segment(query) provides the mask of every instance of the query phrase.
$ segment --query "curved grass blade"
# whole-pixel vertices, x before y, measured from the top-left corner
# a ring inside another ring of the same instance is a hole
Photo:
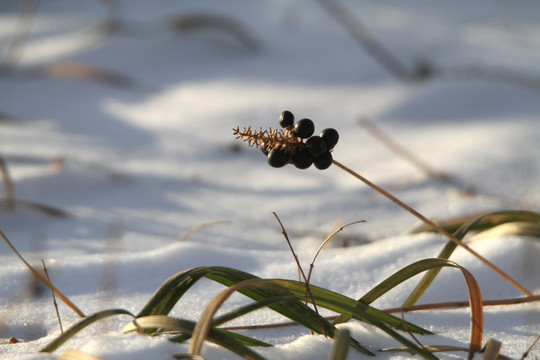
[[[116,315],[127,315],[132,317],[136,317],[132,313],[126,310],[122,309],[110,309],[108,310],[100,311],[83,319],[71,327],[41,350],[39,352],[46,352],[50,353],[56,350],[60,346],[76,334],[82,330],[89,325],[93,323],[108,317]]]
[[[405,322],[399,318],[370,306],[343,295],[317,286],[311,285],[314,299],[320,307],[336,312],[344,316],[371,324],[383,323],[398,330],[406,331],[410,331],[421,334],[431,334],[430,332],[411,323]],[[278,280],[269,280],[274,283],[278,284],[290,291],[293,294],[301,298],[303,293],[302,290],[306,288],[302,282],[290,280]]]
[[[447,231],[453,234],[467,223],[472,223],[468,231],[481,231],[486,230],[498,225],[509,222],[521,221],[534,222],[540,222],[540,214],[532,212],[519,210],[503,210],[485,214],[485,213],[456,218],[443,221],[437,221],[437,224]],[[417,234],[425,232],[430,232],[437,233],[434,229],[424,224],[423,223],[409,232],[411,234]],[[524,219],[528,217],[528,221]]]
[[[248,279],[229,287],[213,298],[202,312],[196,324],[192,334],[192,340],[190,344],[189,354],[200,355],[204,341],[206,341],[212,327],[213,319],[214,316],[224,302],[235,292],[242,288],[251,287],[262,287],[266,281],[261,279]],[[252,357],[259,359],[263,359],[260,357]]]
[[[265,342],[228,331],[216,328],[210,328],[208,335],[208,340],[229,350],[245,358],[258,359],[264,359],[247,346],[253,346],[270,347],[271,345]],[[192,321],[173,318],[162,315],[155,315],[137,318],[123,327],[121,331],[125,333],[135,331],[143,332],[148,329],[154,329],[158,328],[164,331],[179,331],[185,333],[189,337],[194,331],[196,324]],[[180,343],[186,340],[186,336],[182,335],[179,337],[174,337],[168,339],[171,341]],[[182,339],[176,342],[176,338]]]
[[[137,317],[152,315],[167,315],[177,302],[194,283],[204,277],[222,284],[228,287],[249,279],[261,279],[253,275],[235,269],[223,267],[198,267],[181,272],[172,276],[161,285]],[[292,299],[271,303],[266,307],[319,334],[325,333],[332,338],[336,328],[325,319],[321,317],[299,299],[305,297],[305,284],[300,283],[303,289],[301,296],[294,296],[285,288],[278,286],[269,286],[265,288],[242,288],[239,292],[257,302],[261,302],[278,297],[293,297]],[[360,351],[372,355],[372,353],[353,339],[351,344]],[[155,331],[155,329],[145,329],[147,333]]]
[[[333,337],[336,329],[330,322],[322,317],[312,309],[306,306],[301,300],[305,298],[305,283],[292,281],[291,282],[297,285],[296,291],[300,288],[304,290],[294,292],[295,300],[284,301],[268,305],[269,308],[275,311],[301,325],[317,333]],[[270,286],[259,288],[242,288],[237,291],[256,301],[262,301],[276,297],[292,295],[289,288],[285,286],[277,280],[266,280]],[[233,269],[216,267],[214,271],[208,274],[206,277],[227,286],[232,286],[241,281],[243,277],[257,278],[249,274]],[[375,355],[355,340],[351,338],[351,346],[368,355]],[[223,270],[227,273],[224,277]],[[280,280],[286,283],[287,280]]]
[[[258,277],[235,269],[222,267],[199,267],[184,271],[174,275],[164,282],[141,311],[137,317],[152,315],[167,315],[174,306],[190,287],[196,282],[204,277],[220,283],[226,286],[231,286],[242,281],[250,279],[259,279]],[[325,333],[333,337],[334,328],[328,321],[321,321],[321,318],[308,307],[297,299],[287,301],[279,302],[268,305],[269,308],[298,323],[318,333]],[[266,300],[272,298],[284,296],[291,296],[291,294],[283,291],[278,291],[275,288],[271,289],[243,289],[239,292],[257,302]]]
[[[532,222],[514,221],[516,222],[510,222],[498,225],[492,228],[483,231],[472,236],[467,241],[472,242],[488,238],[495,238],[505,236],[521,236],[533,238],[536,241],[540,241],[540,223]]]
[[[461,240],[471,231],[477,230],[480,228],[484,230],[502,224],[513,222],[523,222],[540,223],[540,214],[527,211],[498,211],[476,217],[462,224],[452,235]],[[433,269],[427,272],[402,306],[407,307],[414,305],[422,296],[438,274],[440,269]],[[445,259],[449,259],[457,246],[454,242],[448,241],[438,256],[438,258]]]
[[[455,263],[445,259],[434,258],[432,259],[426,259],[418,261],[404,268],[383,281],[360,299],[357,304],[367,305],[375,300],[391,289],[408,279],[424,271],[429,271],[432,269],[439,269],[445,267],[452,267],[461,270],[467,285],[471,315],[470,316],[471,320],[470,329],[471,333],[470,338],[470,354],[480,349],[482,341],[483,327],[483,309],[481,293],[478,285],[472,274],[462,267]],[[334,321],[334,325],[350,320],[347,317],[342,315]]]
[[[214,318],[213,326],[218,326],[244,315],[267,306],[272,303],[288,300],[297,299],[293,296],[281,296],[279,297],[271,298],[261,301],[252,303],[241,307],[228,313],[222,315],[218,317]]]
[[[195,322],[187,320],[172,318],[162,315],[155,315],[136,319],[123,327],[121,331],[125,332],[138,331],[148,328],[154,328],[167,329],[165,331],[182,331],[184,334],[171,337],[168,340],[172,342],[182,343],[191,338],[191,335],[195,326]],[[215,328],[211,328],[209,339],[216,339],[222,342],[235,341],[247,346],[262,347],[271,347],[272,345],[268,343],[223,329]]]
[[[436,359],[432,354],[418,346],[397,332],[393,328],[406,331],[416,332],[422,334],[429,334],[430,332],[422,328],[362,303],[356,301],[343,295],[318,287],[312,285],[312,290],[313,298],[319,306],[367,323],[379,328],[395,339],[403,344],[412,351],[426,359]],[[269,280],[285,287],[300,298],[303,294],[304,284],[300,282],[289,280]]]

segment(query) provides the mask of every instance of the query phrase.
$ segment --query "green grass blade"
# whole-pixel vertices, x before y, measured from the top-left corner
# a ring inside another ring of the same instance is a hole
[[[324,333],[333,338],[336,328],[326,320],[318,315],[300,300],[305,298],[305,283],[287,280],[271,280],[271,286],[238,289],[239,292],[257,302],[264,302],[274,298],[295,296],[295,298],[268,304],[267,307],[317,333]],[[139,315],[166,315],[181,297],[194,283],[202,278],[207,278],[227,286],[232,286],[246,280],[253,279],[259,279],[255,276],[235,269],[220,267],[200,267],[181,272],[171,277],[158,289]],[[311,286],[312,291],[317,305],[356,319],[378,326],[382,324],[389,328],[412,331],[427,335],[429,332],[411,323],[404,323],[401,319],[356,301],[347,297],[319,287]],[[352,345],[367,354],[373,354],[353,339]],[[400,334],[386,330],[390,335],[400,339]],[[152,331],[149,327],[146,331]]]
[[[71,327],[41,350],[41,352],[46,352],[50,353],[54,351],[73,336],[82,330],[89,325],[95,322],[111,316],[118,315],[128,315],[132,317],[136,317],[132,313],[126,310],[122,309],[109,309],[94,314],[83,319]]]
[[[218,326],[244,315],[267,306],[272,303],[275,303],[280,301],[297,299],[293,296],[282,296],[280,297],[271,298],[261,301],[252,303],[241,307],[237,309],[222,315],[215,318],[214,317],[213,326]]]
[[[484,230],[503,224],[511,222],[523,222],[540,223],[540,214],[527,211],[514,211],[498,211],[475,217],[463,223],[452,235],[461,240],[471,231]],[[429,287],[440,271],[440,267],[427,272],[402,306],[406,307],[411,306],[417,303],[417,302]],[[437,257],[444,259],[449,259],[457,246],[454,242],[448,241]]]
[[[409,330],[421,334],[430,334],[430,332],[411,323],[405,323],[399,318],[370,306],[343,295],[314,285],[310,285],[313,296],[318,306],[338,313],[348,317],[372,324],[381,322],[386,324],[391,327],[405,331]],[[300,298],[305,296],[305,285],[301,282],[290,280],[270,280],[273,282],[282,286]]]
[[[247,346],[256,346],[269,347],[271,345],[262,341],[231,332],[216,328],[211,328],[208,335],[207,339],[212,342],[225,348],[247,359],[254,359],[263,360],[264,358],[259,355]],[[173,318],[162,315],[155,315],[137,318],[125,326],[121,331],[123,332],[142,331],[159,328],[165,331],[179,331],[191,335],[195,327],[195,322],[186,320]],[[174,337],[168,340],[176,342]],[[185,341],[185,337],[181,337],[181,342]]]
[[[333,337],[336,330],[334,326],[325,319],[321,317],[313,310],[305,305],[302,300],[305,299],[305,284],[300,282],[292,282],[297,284],[299,290],[292,294],[289,288],[279,281],[286,282],[288,280],[264,280],[267,286],[254,288],[242,288],[237,291],[256,301],[265,301],[259,299],[278,297],[289,297],[293,295],[294,300],[285,300],[266,306],[269,308],[285,316],[303,326],[317,333],[324,334]],[[240,279],[232,279],[229,277],[221,277],[222,273],[214,272],[207,277],[228,286],[232,286],[238,283]],[[368,355],[375,355],[355,340],[351,338],[351,346],[360,351]],[[236,275],[245,276],[237,272]],[[224,268],[227,270],[238,270]]]
[[[232,286],[242,281],[250,279],[259,279],[255,276],[235,269],[222,267],[198,267],[175,274],[165,281],[157,290],[138,315],[138,317],[153,315],[167,315],[174,306],[192,285],[202,278],[207,278],[220,283],[226,286]],[[333,336],[335,329],[329,322],[316,314],[313,310],[297,299],[283,301],[267,305],[269,308],[317,333],[325,333],[330,336]],[[292,295],[282,288],[273,287],[272,289],[242,289],[239,292],[257,302],[266,300],[277,297],[290,296]],[[156,329],[147,329],[146,332],[152,332]]]
[[[156,291],[137,316],[138,317],[153,315],[167,315],[172,309],[183,295],[190,289],[192,285],[202,278],[207,272],[211,271],[210,268],[202,267],[185,270],[168,278]]]
[[[471,319],[474,319],[471,323],[471,349],[476,349],[481,342],[483,329],[483,315],[481,294],[474,278],[464,269],[458,265],[446,259],[435,258],[433,259],[424,259],[411,264],[392,275],[379,284],[361,298],[358,302],[358,306],[365,306],[374,301],[387,292],[396,286],[416,275],[424,271],[429,271],[433,269],[440,269],[444,267],[451,267],[458,268],[462,271],[466,281],[469,292],[469,297],[471,305]],[[348,321],[351,317],[344,314],[337,318],[333,323],[336,324]]]
[[[415,325],[362,303],[356,301],[343,295],[315,286],[311,285],[312,296],[319,307],[328,309],[350,317],[367,323],[379,328],[401,343],[409,348],[413,352],[422,356],[427,359],[434,359],[431,354],[410,341],[391,328],[425,334],[430,334],[430,332]],[[303,283],[290,280],[270,280],[273,282],[280,284],[298,296],[305,296],[305,287]]]

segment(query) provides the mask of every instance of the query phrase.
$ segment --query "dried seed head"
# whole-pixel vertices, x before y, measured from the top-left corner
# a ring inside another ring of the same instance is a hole
[[[310,119],[300,119],[293,127],[294,116],[290,111],[285,111],[280,114],[279,122],[283,129],[252,130],[251,127],[245,127],[241,131],[239,127],[233,128],[233,133],[237,138],[247,142],[249,146],[260,148],[267,157],[269,164],[274,167],[282,167],[289,163],[294,164],[297,168],[304,169],[308,168],[313,164],[319,169],[327,169],[332,163],[332,156],[331,151],[337,142],[339,137],[337,131],[333,129],[325,129],[320,136],[312,136],[315,127],[313,123]]]
[[[304,148],[304,144],[301,138],[298,138],[293,132],[286,129],[279,130],[273,129],[269,129],[265,130],[261,129],[257,131],[252,130],[251,127],[244,128],[241,132],[238,126],[233,132],[237,139],[241,139],[245,142],[247,142],[249,146],[253,146],[257,147],[261,146],[268,151],[275,149],[281,149],[286,152],[293,154]]]

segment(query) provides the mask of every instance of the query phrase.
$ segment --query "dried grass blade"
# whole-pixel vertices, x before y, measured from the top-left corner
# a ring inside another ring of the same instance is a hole
[[[228,224],[231,222],[227,220],[223,220],[221,221],[215,221],[203,223],[195,226],[190,229],[177,239],[177,242],[182,242],[188,238],[193,234],[206,228],[209,227],[216,225],[224,224]]]
[[[519,236],[535,238],[536,242],[540,240],[540,223],[527,222],[521,221],[516,221],[514,222],[510,222],[498,225],[492,228],[483,231],[479,233],[474,235],[467,240],[470,242],[472,242],[488,238],[495,238],[505,236]]]
[[[314,264],[320,252],[326,244],[330,241],[340,232],[345,228],[355,224],[365,222],[365,220],[358,220],[360,221],[356,221],[352,222],[340,227],[329,234],[321,244],[317,250],[310,264],[310,267],[307,278],[307,283],[309,283],[311,278],[312,271],[314,267]]]
[[[6,243],[10,248],[16,255],[35,276],[47,286],[49,286],[49,283],[46,278],[27,262],[7,238],[4,233],[0,229],[0,235]],[[81,317],[85,317],[84,313],[73,303],[62,293],[55,287],[51,283],[50,287],[53,292],[71,309]]]
[[[470,272],[456,263],[444,259],[436,258],[434,259],[427,259],[421,260],[406,267],[391,276],[382,282],[365,295],[357,302],[358,306],[365,306],[378,298],[391,289],[404,281],[421,272],[435,268],[452,267],[460,269],[463,275],[467,285],[470,308],[470,317],[471,321],[470,328],[471,333],[470,338],[469,356],[480,349],[482,341],[483,327],[483,309],[481,292],[476,281]],[[341,315],[333,322],[336,324],[346,321],[351,317]]]
[[[204,309],[199,318],[193,331],[192,338],[189,350],[189,354],[200,355],[202,348],[202,346],[207,337],[212,325],[214,315],[230,295],[242,288],[249,287],[257,287],[267,282],[261,279],[248,279],[226,289],[212,299],[210,303]]]
[[[540,214],[527,211],[499,211],[474,217],[461,225],[452,235],[461,241],[470,231],[480,229],[484,230],[502,224],[513,222],[524,222],[540,224]],[[433,269],[427,272],[404,303],[402,307],[409,307],[415,304],[429,287],[439,272],[440,269]],[[457,247],[457,243],[449,240],[439,254],[437,258],[445,259],[449,259],[452,254]],[[530,292],[527,296],[531,296]]]
[[[480,289],[473,275],[466,269],[456,264],[461,271],[466,281],[468,292],[470,307],[470,341],[468,355],[468,359],[472,360],[475,352],[477,352],[481,349],[483,333],[483,312],[482,297]]]

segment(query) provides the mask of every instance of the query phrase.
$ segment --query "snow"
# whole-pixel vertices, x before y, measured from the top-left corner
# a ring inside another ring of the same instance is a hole
[[[327,170],[268,167],[260,152],[233,138],[233,127],[276,128],[282,109],[314,120],[317,131],[334,126],[341,135],[333,157],[389,191],[427,217],[444,219],[502,209],[540,210],[539,89],[465,74],[471,66],[487,66],[539,78],[540,44],[539,6],[536,2],[464,1],[434,4],[426,1],[344,2],[366,27],[409,67],[424,59],[447,72],[419,83],[394,80],[316,1],[221,1],[163,2],[129,1],[108,10],[102,3],[41,2],[32,22],[32,28],[13,75],[3,75],[0,84],[0,113],[9,120],[0,119],[0,155],[6,162],[18,199],[65,210],[71,217],[54,217],[21,202],[15,209],[0,208],[0,228],[28,261],[40,270],[43,258],[54,285],[87,314],[110,308],[123,308],[137,314],[164,280],[176,273],[196,266],[228,266],[266,278],[297,279],[297,269],[272,211],[278,214],[305,269],[326,235],[338,224],[367,220],[343,230],[339,239],[319,254],[311,282],[356,299],[387,277],[412,262],[438,255],[446,240],[437,234],[408,234],[420,221],[333,165]],[[28,270],[6,246],[0,244],[0,359],[56,359],[71,347],[104,359],[165,359],[187,351],[187,346],[170,343],[165,338],[119,333],[130,317],[112,317],[84,330],[51,355],[37,352],[61,333],[48,289],[37,288]],[[480,239],[470,245],[537,295],[540,290],[540,246],[534,238],[510,235]],[[490,336],[503,342],[503,354],[519,359],[539,334],[540,315],[538,302],[519,305],[486,307],[484,343]],[[269,359],[327,359],[333,341],[296,327],[243,332],[276,346],[254,350]],[[469,309],[450,309],[406,313],[406,319],[436,333],[419,339],[424,344],[468,346]],[[437,170],[447,172],[478,191],[477,196],[466,196],[457,186],[421,176],[422,172],[392,152],[358,125],[361,118],[368,119]],[[460,248],[451,258],[474,274],[487,301],[523,295]],[[57,62],[81,63],[128,77],[128,85],[42,75],[38,70]],[[454,269],[444,269],[420,302],[463,301],[468,296],[461,273]],[[166,25],[173,19],[190,14],[221,16],[240,23],[246,39],[216,28],[173,31]],[[202,280],[185,295],[170,315],[194,320],[223,286]],[[356,339],[373,350],[396,345],[392,339],[363,323],[351,322],[345,325]],[[0,5],[0,41],[4,54],[16,28],[20,7],[14,3]],[[373,303],[380,309],[400,306],[416,284],[411,280]],[[251,325],[286,321],[277,313],[262,311],[234,321],[230,325]],[[110,12],[122,21],[120,31],[105,36],[94,29]],[[236,359],[235,354],[206,343],[202,354],[208,359]],[[64,328],[76,323],[79,317],[59,301],[59,309]],[[176,241],[194,226],[215,221],[221,222],[193,233],[184,241]],[[379,353],[377,359],[407,359],[409,354]],[[225,302],[227,310],[246,301],[239,294]],[[438,353],[442,359],[463,358],[465,353]],[[535,346],[527,358],[540,358],[540,345]],[[370,358],[351,349],[349,359]],[[22,342],[8,345],[9,337]],[[347,238],[349,247],[338,246]]]

